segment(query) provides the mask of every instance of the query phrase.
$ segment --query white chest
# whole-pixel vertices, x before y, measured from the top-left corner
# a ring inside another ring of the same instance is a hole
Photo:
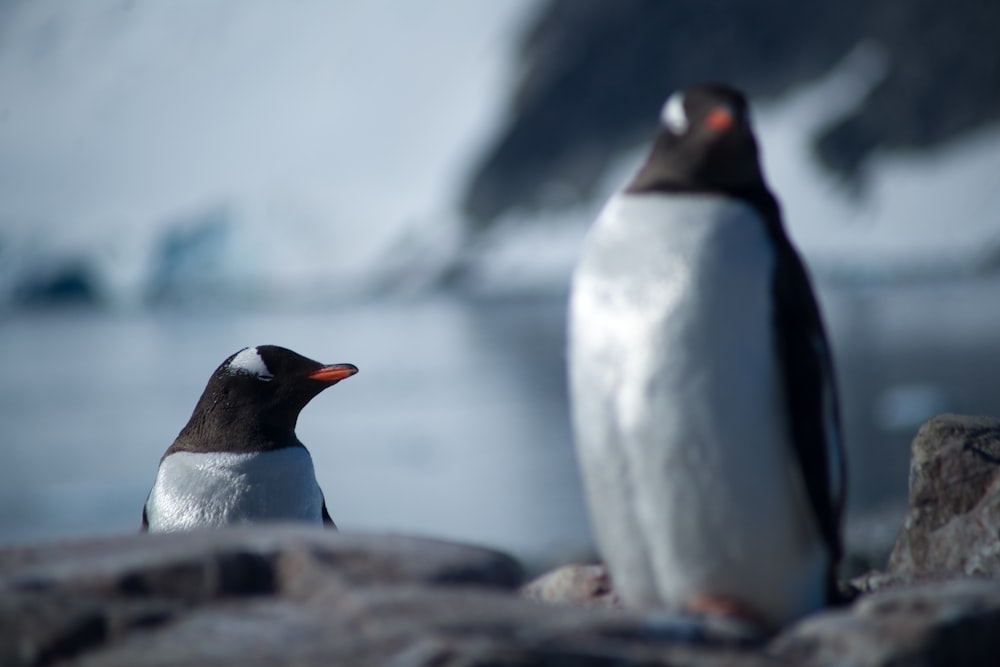
[[[638,416],[649,392],[661,390],[648,384],[655,380],[660,388],[685,386],[687,391],[724,391],[728,384],[738,398],[751,375],[757,383],[774,368],[771,291],[775,254],[763,226],[742,203],[701,196],[677,197],[630,197],[613,199],[592,232],[575,277],[572,306],[571,341],[576,370],[599,375],[589,379],[643,391],[637,396],[623,396],[623,409]]]
[[[773,328],[772,282],[776,256],[764,225],[744,203],[706,196],[652,196],[619,197],[611,201],[589,236],[574,279],[570,321],[570,373],[576,440],[596,533],[626,599],[673,604],[698,591],[713,590],[756,601],[767,614],[780,619],[817,600],[821,573],[817,538],[790,445],[781,374]]]
[[[163,460],[147,502],[146,509],[150,532],[163,532],[274,520],[302,520],[320,523],[323,497],[316,480],[312,461],[308,451],[300,446],[254,454],[177,452]]]

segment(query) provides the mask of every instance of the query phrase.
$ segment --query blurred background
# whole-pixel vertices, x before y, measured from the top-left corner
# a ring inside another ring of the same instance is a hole
[[[213,368],[243,345],[277,343],[324,362],[354,362],[362,372],[314,400],[299,419],[299,438],[310,447],[331,513],[344,530],[386,530],[461,539],[510,550],[535,568],[592,553],[568,427],[563,360],[565,300],[569,275],[585,231],[602,204],[641,161],[666,95],[677,87],[705,80],[725,80],[750,92],[767,174],[819,289],[840,375],[851,475],[848,540],[856,568],[882,564],[906,505],[909,443],[922,420],[942,411],[1000,415],[1000,3],[984,0],[793,1],[675,0],[320,1],[208,0],[200,2],[5,0],[0,15],[0,544],[135,531],[161,455],[186,421]]]

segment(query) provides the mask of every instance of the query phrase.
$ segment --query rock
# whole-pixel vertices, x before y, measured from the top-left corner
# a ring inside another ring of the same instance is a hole
[[[640,612],[612,607],[603,567],[571,565],[517,590],[521,573],[515,561],[497,552],[434,540],[330,532],[302,526],[273,525],[212,532],[133,536],[0,550],[0,663],[5,667],[44,666],[139,667],[176,665],[243,666],[379,665],[465,667],[495,665],[758,667],[780,665],[993,665],[1000,650],[1000,582],[963,580],[897,586],[864,596],[851,607],[814,614],[771,640],[751,639],[730,624],[660,611]]]
[[[511,589],[521,583],[521,568],[514,559],[498,552],[423,538],[340,533],[293,524],[274,524],[263,527],[148,535],[76,542],[62,550],[58,544],[0,550],[0,572],[5,590],[80,590],[99,593],[120,591],[136,595],[156,595],[192,602],[218,597],[275,593],[279,590],[293,590],[321,570],[350,585],[409,583],[470,584]]]
[[[654,665],[697,660],[698,665],[765,665],[766,658],[743,650],[713,628],[706,631],[689,620],[540,604],[514,596],[521,574],[515,561],[497,552],[433,540],[329,532],[307,527],[275,525],[210,532],[146,535],[0,550],[0,663],[6,667],[33,665],[352,665]]]
[[[250,600],[239,607],[220,605],[197,609],[174,623],[152,632],[133,632],[122,640],[83,656],[77,664],[97,666],[198,665],[449,665],[668,665],[682,657],[701,665],[731,665],[753,667],[769,664],[764,656],[729,646],[703,646],[688,642],[663,643],[634,617],[620,613],[601,613],[565,607],[547,607],[485,589],[453,588],[434,590],[418,586],[350,588],[333,597],[321,596],[304,605],[281,599]]]
[[[997,665],[1000,645],[1000,582],[973,580],[959,580],[884,591],[861,598],[850,610],[830,611],[807,618],[772,642],[769,652],[783,664],[806,665],[853,665],[868,667],[941,666],[986,667]]]
[[[225,601],[276,598],[305,600],[358,586],[419,584],[513,589],[522,581],[520,567],[512,558],[495,552],[431,540],[392,536],[350,535],[295,525],[129,537],[0,550],[0,665],[43,665],[109,644],[138,630],[167,625],[201,607]]]
[[[12,289],[13,300],[19,305],[34,307],[83,306],[95,306],[100,304],[102,297],[97,273],[89,263],[81,259],[71,259],[50,266],[43,262],[37,262],[35,270],[19,279]]]
[[[974,417],[945,414],[931,419],[920,428],[913,442],[910,478],[910,510],[889,561],[889,573],[899,575],[973,575],[994,576],[1000,573],[1000,437],[1000,420],[984,417]]]
[[[621,607],[620,599],[612,592],[609,572],[605,564],[571,564],[560,567],[533,580],[522,587],[519,592],[525,598],[552,604],[571,604],[583,606]]]

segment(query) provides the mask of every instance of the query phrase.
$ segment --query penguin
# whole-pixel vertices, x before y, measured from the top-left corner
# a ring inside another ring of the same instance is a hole
[[[841,528],[845,494],[845,460],[831,352],[808,273],[785,231],[778,202],[764,179],[745,95],[728,85],[704,84],[673,93],[661,109],[661,124],[646,160],[628,184],[610,198],[586,236],[572,280],[568,321],[568,368],[573,429],[581,474],[597,545],[608,566],[616,593],[627,606],[678,610],[695,615],[733,619],[767,634],[839,599],[835,571],[843,552]]]
[[[279,346],[264,345],[244,348],[230,356],[215,370],[185,427],[162,456],[156,477],[143,509],[142,531],[167,532],[281,520],[297,520],[335,528],[316,478],[311,455],[294,433],[300,410],[321,391],[359,372],[353,364],[324,365]]]

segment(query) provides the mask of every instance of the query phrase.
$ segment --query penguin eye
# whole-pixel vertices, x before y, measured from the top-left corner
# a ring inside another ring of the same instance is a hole
[[[267,374],[257,374],[256,377],[259,380],[263,382],[268,382],[272,381],[275,377],[269,373]]]
[[[733,111],[727,106],[720,105],[710,110],[703,120],[704,124],[711,129],[717,132],[724,132],[732,128],[736,122]]]

